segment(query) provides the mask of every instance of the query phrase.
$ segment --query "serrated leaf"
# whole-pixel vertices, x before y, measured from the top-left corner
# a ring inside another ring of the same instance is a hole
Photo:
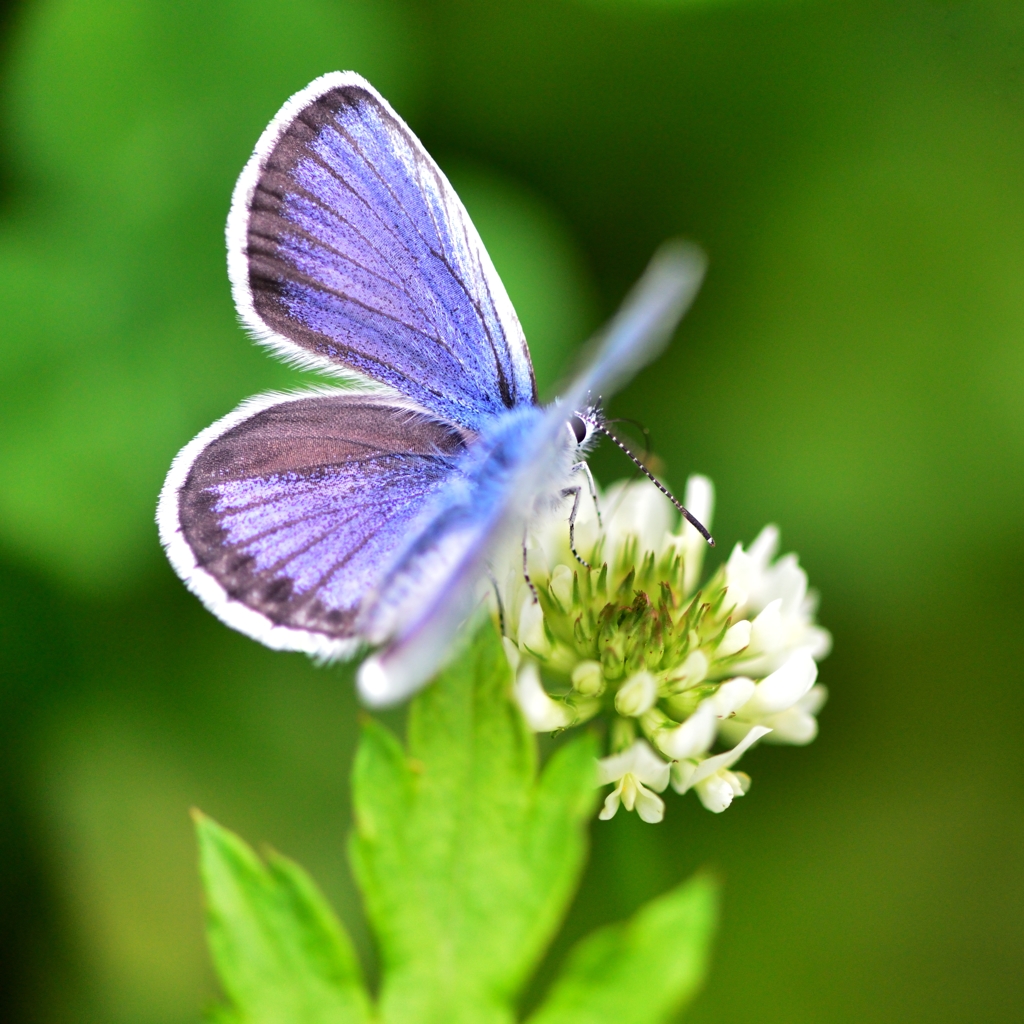
[[[369,1003],[351,942],[319,890],[301,867],[279,854],[271,853],[264,864],[245,842],[198,812],[195,817],[200,849],[200,863],[207,904],[207,934],[216,969],[231,1006],[213,1011],[212,1019],[229,1024],[359,1024],[370,1019]]]
[[[598,930],[580,942],[572,951],[564,969],[543,1005],[529,1019],[528,1024],[660,1024],[671,1019],[692,998],[704,977],[717,914],[717,885],[706,876],[699,876],[643,906],[630,921]]]
[[[497,632],[488,622],[437,680],[415,700],[410,713],[408,751],[384,728],[372,723],[365,728],[353,775],[356,829],[351,848],[353,864],[380,947],[384,971],[380,1003],[381,1019],[395,1024],[512,1021],[511,1002],[535,966],[560,921],[577,882],[585,856],[585,829],[595,798],[592,742],[585,735],[557,751],[538,780],[535,741],[510,697],[511,675]]]

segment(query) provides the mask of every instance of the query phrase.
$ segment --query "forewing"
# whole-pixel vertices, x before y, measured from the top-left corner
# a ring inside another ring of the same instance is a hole
[[[450,479],[466,443],[458,428],[383,397],[335,392],[297,396],[273,395],[251,400],[198,436],[176,459],[162,493],[158,515],[162,541],[176,570],[211,610],[230,625],[274,648],[304,651],[325,658],[346,656],[359,645],[356,621],[361,606],[437,491]]]
[[[664,245],[653,257],[641,278],[628,295],[617,313],[584,354],[584,367],[562,396],[562,404],[574,410],[611,395],[645,365],[658,356],[668,343],[676,326],[691,304],[702,282],[706,266],[706,258],[701,250],[687,243],[671,242]]]
[[[485,416],[535,401],[535,386],[526,342],[508,296],[467,213],[445,176],[389,104],[361,76],[347,72],[327,74],[290,99],[267,129],[237,184],[227,229],[230,277],[239,314],[257,336],[294,361],[329,371],[352,371],[396,390],[442,418],[476,430]]]

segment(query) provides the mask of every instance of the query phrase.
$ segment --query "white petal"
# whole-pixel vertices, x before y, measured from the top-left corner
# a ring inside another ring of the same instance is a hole
[[[728,718],[734,714],[748,702],[755,691],[756,685],[753,680],[746,677],[737,677],[722,684],[717,691],[708,701],[713,707],[715,716],[720,719]]]
[[[694,757],[705,752],[714,741],[717,728],[717,718],[712,700],[706,700],[679,726],[670,730],[661,730],[656,736],[657,745],[666,755],[675,760],[680,760]]]
[[[824,659],[830,653],[832,646],[832,637],[830,632],[825,628],[815,625],[808,625],[800,641],[801,646],[807,646],[813,658],[817,661]]]
[[[689,780],[689,786],[694,786],[724,768],[729,768],[738,761],[749,747],[758,740],[772,731],[769,727],[761,726],[753,726],[742,741],[731,750],[714,756],[699,763]]]
[[[715,658],[724,658],[732,656],[745,648],[750,644],[752,624],[749,620],[743,619],[730,626],[715,652]]]
[[[500,589],[503,595],[505,616],[505,626],[510,636],[518,636],[518,614],[522,604],[522,597],[526,582],[522,580],[521,557],[520,551],[520,564],[509,568],[505,576],[504,582]]]
[[[658,756],[645,740],[636,740],[629,748],[619,753],[598,760],[598,784],[602,785],[619,780],[629,774],[659,792],[667,786],[670,774],[671,766]]]
[[[658,543],[669,528],[675,511],[669,500],[650,481],[642,480],[610,487],[605,500],[606,507],[611,509],[610,515],[606,515],[605,530],[606,545],[605,557],[610,563],[614,560],[614,556],[630,536],[636,536],[640,553],[649,550],[656,550]]]
[[[615,696],[615,707],[618,713],[626,717],[638,717],[646,713],[654,704],[657,699],[658,684],[654,676],[650,672],[642,671],[633,675],[621,688]]]
[[[764,724],[772,728],[773,732],[766,742],[784,744],[805,745],[817,738],[818,724],[815,716],[827,699],[827,689],[821,685],[816,685],[792,707],[762,720]]]
[[[737,609],[745,608],[749,600],[752,589],[755,585],[756,568],[749,556],[743,549],[742,545],[737,542],[726,564],[725,575],[728,597],[727,603],[731,603]]]
[[[573,580],[573,572],[569,567],[563,564],[558,564],[554,569],[551,575],[549,586],[552,593],[564,612],[568,612],[572,606]]]
[[[638,788],[639,784],[635,777],[631,773],[627,773],[623,778],[619,787],[621,791],[622,803],[626,810],[633,811],[638,793]]]
[[[514,689],[516,699],[530,728],[537,732],[548,732],[567,727],[572,721],[571,713],[566,706],[552,699],[546,692],[542,686],[537,665],[532,662],[525,662],[517,673]]]
[[[642,785],[638,785],[636,794],[635,807],[639,817],[646,823],[658,823],[663,820],[665,808],[664,801],[658,796]]]
[[[685,681],[688,686],[695,686],[706,678],[709,667],[708,659],[702,650],[694,650],[689,654],[680,668],[674,673],[673,680],[680,682]]]
[[[681,760],[672,764],[671,769],[671,783],[674,790],[678,793],[682,794],[688,791],[691,787],[691,779],[698,766],[693,760]]]
[[[744,773],[734,773],[726,769],[722,769],[700,783],[694,789],[705,807],[715,813],[720,813],[732,803],[735,798],[744,795],[750,788],[750,778]]]
[[[544,628],[543,612],[538,602],[533,598],[532,594],[527,593],[524,597],[519,616],[518,639],[521,648],[542,657],[548,654],[551,646]]]
[[[765,742],[796,745],[807,745],[817,737],[818,723],[814,716],[795,706],[763,720],[773,729],[770,738]]]
[[[763,652],[776,650],[784,645],[786,638],[786,632],[782,617],[782,608],[783,602],[781,598],[777,598],[766,605],[751,623],[750,646],[752,652]]]
[[[733,787],[735,797],[744,795],[749,791],[751,783],[751,777],[743,772],[734,772],[725,770],[723,773]]]
[[[764,527],[749,548],[749,556],[762,572],[766,569],[769,563],[775,555],[779,545],[779,531],[777,526],[770,524]]]
[[[730,806],[736,794],[735,790],[723,773],[719,772],[701,781],[696,787],[697,794],[705,808],[715,813],[720,813]]]
[[[632,485],[630,495],[632,505],[630,512],[632,519],[630,532],[637,534],[641,551],[655,550],[657,544],[667,531],[672,521],[674,510],[669,501],[660,490],[646,480],[639,480]]]
[[[648,743],[642,740],[637,740],[630,749],[633,756],[633,765],[631,772],[638,780],[658,792],[663,791],[669,783],[671,766],[655,753]]]
[[[817,684],[798,702],[796,706],[803,711],[809,714],[813,715],[817,715],[826,702],[828,697],[828,690],[823,684]]]
[[[784,556],[768,568],[764,577],[764,591],[761,598],[765,602],[778,598],[783,600],[784,614],[788,616],[800,614],[807,592],[807,575],[800,566],[796,555],[791,553]]]
[[[794,552],[780,559],[773,568],[773,575],[776,592],[783,598],[785,614],[794,616],[802,615],[808,590],[808,579],[806,571],[799,565],[798,557]]]
[[[621,782],[606,798],[602,809],[599,815],[600,820],[608,820],[614,816],[619,808],[621,799],[622,787]]]
[[[712,523],[714,507],[714,487],[712,482],[708,477],[698,474],[693,474],[687,480],[684,496],[684,505],[692,515],[710,530]],[[706,543],[701,536],[702,543]]]
[[[752,697],[742,709],[742,718],[753,720],[785,710],[798,702],[813,686],[817,677],[817,666],[807,649],[802,648],[795,651],[784,665],[761,681],[757,686]]]
[[[689,522],[684,519],[681,524],[680,550],[684,560],[684,571],[683,588],[685,594],[690,594],[695,590],[700,578],[707,543],[699,532]],[[687,482],[684,499],[684,505],[695,518],[710,530],[712,523],[714,504],[714,489],[710,479],[700,475],[692,475]]]
[[[597,760],[597,770],[598,786],[621,780],[631,769],[634,757],[632,747],[618,753]]]

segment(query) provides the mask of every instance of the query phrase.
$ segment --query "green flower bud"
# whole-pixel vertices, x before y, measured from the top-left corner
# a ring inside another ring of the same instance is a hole
[[[639,717],[649,711],[653,706],[657,698],[658,688],[657,680],[650,672],[642,671],[632,676],[617,692],[614,699],[615,710],[621,715],[628,717]]]
[[[605,679],[600,662],[589,660],[582,660],[574,667],[571,674],[572,686],[583,696],[597,697],[603,693],[606,687]]]

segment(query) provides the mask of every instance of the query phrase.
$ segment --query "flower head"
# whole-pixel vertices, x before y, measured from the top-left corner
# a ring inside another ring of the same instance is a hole
[[[608,720],[609,756],[600,761],[599,778],[615,785],[600,816],[610,818],[620,806],[637,810],[644,821],[660,821],[665,809],[659,794],[671,780],[677,792],[695,791],[706,808],[721,812],[749,788],[749,776],[731,769],[747,749],[761,739],[801,745],[813,740],[826,690],[817,684],[817,662],[830,650],[831,635],[815,623],[816,600],[794,555],[777,558],[778,530],[767,526],[748,549],[738,544],[727,561],[698,590],[707,545],[697,530],[679,517],[669,500],[650,482],[615,484],[603,497],[578,503],[574,555],[567,525],[568,504],[535,525],[527,544],[528,581],[519,565],[511,569],[501,590],[507,650],[516,675],[515,693],[528,723],[538,732],[557,731],[600,716]],[[699,520],[710,525],[714,496],[711,481],[697,475],[688,481],[684,503]],[[729,748],[713,754],[717,742]]]

